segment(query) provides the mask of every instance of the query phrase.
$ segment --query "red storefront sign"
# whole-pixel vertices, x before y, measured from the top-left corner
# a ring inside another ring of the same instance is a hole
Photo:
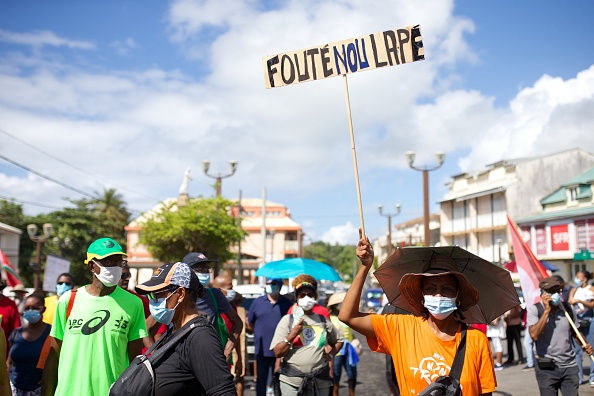
[[[551,242],[551,251],[569,251],[569,242],[570,236],[569,238],[568,224],[562,225],[550,226]]]
[[[546,230],[544,225],[537,225],[539,226],[535,226],[536,242],[536,254],[539,255],[545,255],[547,252],[547,245]]]

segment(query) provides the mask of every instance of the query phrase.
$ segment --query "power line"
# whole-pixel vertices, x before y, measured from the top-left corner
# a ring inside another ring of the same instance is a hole
[[[155,200],[160,201],[159,199],[148,195],[133,191],[123,187],[115,185],[114,183],[105,180],[99,177],[94,175],[87,171],[67,161],[53,155],[23,140],[15,136],[4,129],[0,128],[0,133],[1,133],[13,139],[42,154],[74,169],[88,176],[105,184],[111,184],[115,186],[119,189],[123,190],[136,195]]]
[[[5,200],[10,201],[21,203],[29,205],[38,206],[47,208],[59,210],[62,209],[62,208],[45,204],[35,203],[35,202],[20,200],[12,197],[8,197],[1,195],[0,194],[0,198]]]
[[[93,199],[97,198],[88,193],[66,184],[62,182],[45,175],[17,162],[10,159],[1,154],[0,153],[0,158],[1,158],[10,163],[37,175],[47,180],[51,181],[64,187],[70,190]]]

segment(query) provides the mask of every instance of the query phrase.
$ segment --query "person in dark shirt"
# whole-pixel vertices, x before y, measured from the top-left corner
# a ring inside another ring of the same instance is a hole
[[[159,322],[166,325],[173,323],[172,328],[165,334],[160,347],[166,344],[175,332],[188,326],[194,326],[193,330],[180,340],[176,346],[166,353],[161,361],[154,365],[155,381],[155,396],[192,395],[226,396],[237,395],[232,376],[227,365],[223,350],[217,334],[205,315],[199,315],[196,306],[196,301],[205,291],[197,277],[187,264],[179,262],[162,265],[148,281],[136,286],[136,291],[140,294],[149,294],[149,306],[152,316]]]
[[[44,298],[43,294],[33,293],[24,300],[24,311],[25,325],[14,330],[9,338],[9,357],[7,362],[13,394],[18,395],[40,392],[41,385],[42,371],[36,367],[44,344],[50,332],[51,326],[41,321],[44,308]]]
[[[274,353],[270,348],[271,342],[277,326],[282,317],[287,314],[288,310],[292,304],[290,300],[280,294],[282,283],[282,279],[268,279],[266,289],[266,294],[255,299],[250,307],[247,320],[247,330],[253,332],[254,336],[256,367],[257,372],[256,393],[257,396],[265,396],[269,374],[269,370],[274,369],[276,358]]]

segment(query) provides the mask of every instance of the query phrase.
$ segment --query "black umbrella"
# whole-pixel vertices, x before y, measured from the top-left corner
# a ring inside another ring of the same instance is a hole
[[[406,299],[400,292],[399,284],[402,277],[408,273],[422,273],[436,257],[442,256],[451,258],[455,261],[458,269],[479,292],[480,296],[479,302],[462,312],[465,323],[489,323],[512,308],[520,304],[513,282],[508,271],[497,266],[457,246],[448,246],[444,247],[412,247],[398,248],[374,273],[391,304],[414,314],[420,315],[419,310],[411,306]]]

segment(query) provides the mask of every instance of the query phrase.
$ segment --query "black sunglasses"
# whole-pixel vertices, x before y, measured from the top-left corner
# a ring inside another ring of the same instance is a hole
[[[58,282],[57,285],[62,285],[73,286],[73,284],[69,282]]]

